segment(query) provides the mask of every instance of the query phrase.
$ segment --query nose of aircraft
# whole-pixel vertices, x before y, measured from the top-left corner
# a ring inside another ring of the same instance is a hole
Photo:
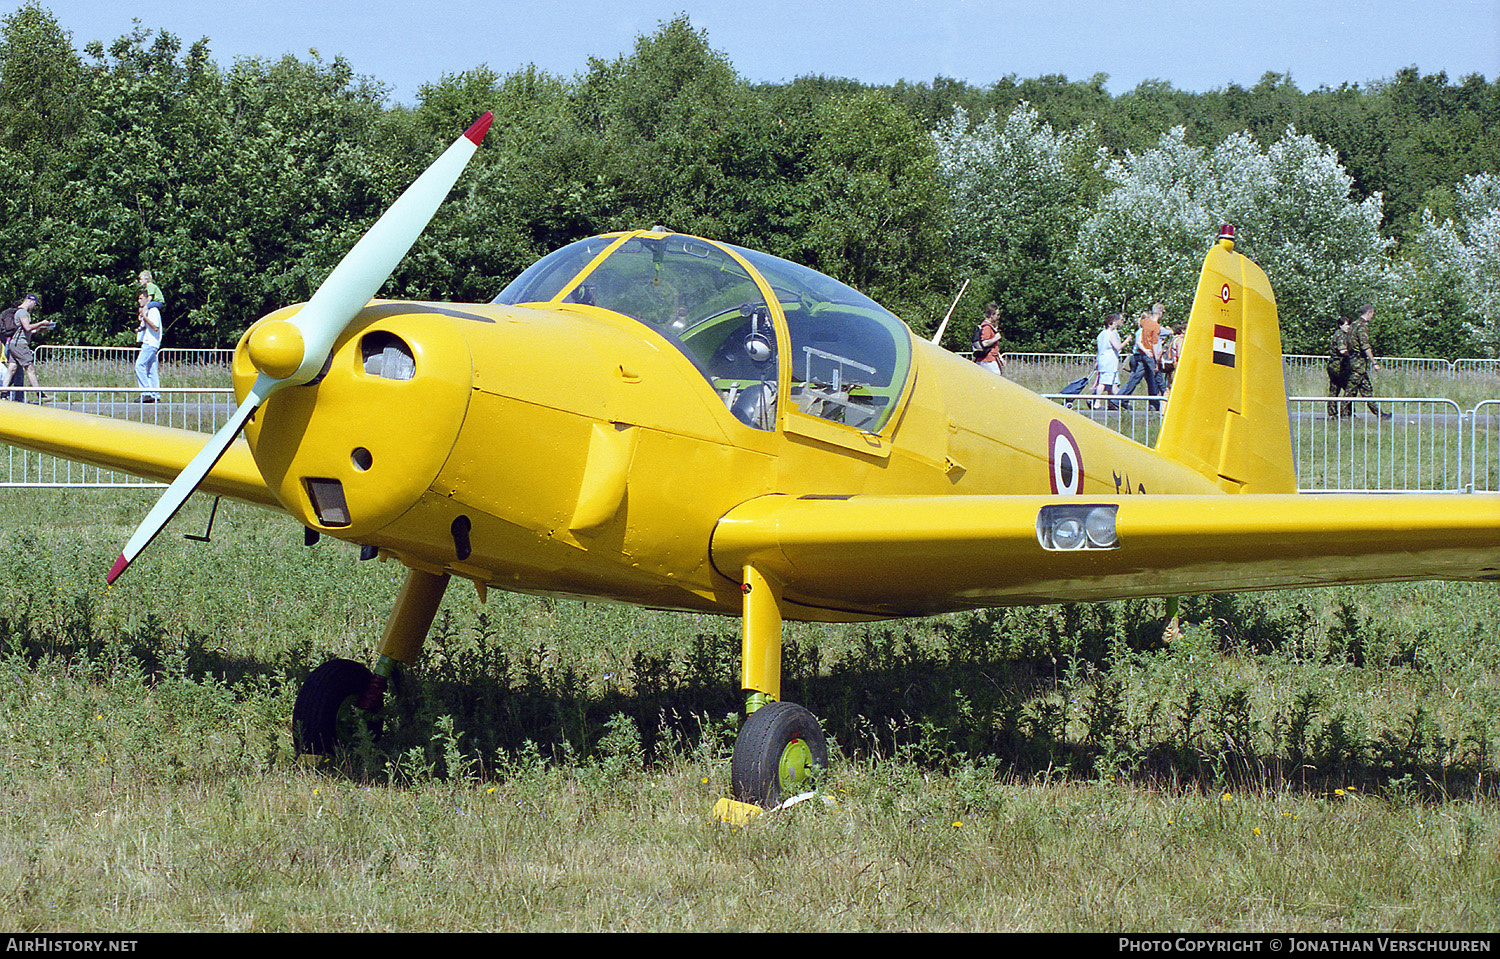
[[[313,383],[278,391],[257,411],[244,431],[256,462],[271,490],[294,517],[310,528],[355,541],[370,536],[404,514],[431,485],[451,450],[465,413],[473,374],[469,349],[454,320],[438,308],[409,303],[371,304],[353,320],[336,342],[327,368]],[[258,373],[251,354],[265,351],[266,326],[274,330],[296,307],[271,314],[247,332],[235,353],[235,389],[243,395]]]

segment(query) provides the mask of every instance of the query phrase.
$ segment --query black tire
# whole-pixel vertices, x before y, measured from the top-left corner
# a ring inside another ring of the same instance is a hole
[[[794,703],[776,702],[762,706],[748,717],[737,738],[732,761],[732,791],[738,800],[771,808],[787,797],[803,790],[817,767],[826,767],[828,762],[827,743],[819,722],[811,712]]]
[[[293,734],[296,751],[300,754],[331,755],[341,745],[350,745],[352,723],[362,721],[372,725],[372,732],[378,733],[373,716],[359,712],[358,701],[366,691],[374,674],[363,664],[345,659],[335,659],[321,665],[310,674],[298,693],[293,712]]]

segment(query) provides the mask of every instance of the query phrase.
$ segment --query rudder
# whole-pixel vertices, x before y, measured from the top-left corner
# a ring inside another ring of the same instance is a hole
[[[1172,388],[1171,396],[1156,447],[1158,452],[1204,474],[1227,492],[1286,493],[1298,490],[1275,298],[1265,273],[1244,255],[1234,251],[1233,228],[1226,228],[1206,256]]]

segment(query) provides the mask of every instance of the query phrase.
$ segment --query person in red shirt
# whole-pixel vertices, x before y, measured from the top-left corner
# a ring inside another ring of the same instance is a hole
[[[998,328],[998,304],[991,302],[986,307],[977,338],[980,348],[976,353],[975,360],[983,367],[999,374],[1003,374],[1006,363],[1000,349],[1000,344],[1003,338]]]

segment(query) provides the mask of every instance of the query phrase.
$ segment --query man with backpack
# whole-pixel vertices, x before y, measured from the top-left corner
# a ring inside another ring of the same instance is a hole
[[[1353,354],[1353,338],[1350,320],[1346,317],[1339,317],[1331,334],[1329,355],[1326,366],[1330,383],[1329,396],[1336,398],[1346,392],[1350,395],[1354,395],[1353,391],[1348,389],[1348,381],[1351,373]],[[1352,417],[1352,405],[1346,402],[1341,405],[1331,400],[1327,405],[1327,416],[1331,418]]]
[[[5,357],[4,361],[0,361],[0,366],[8,363],[10,342],[17,328],[15,317],[18,306],[12,306],[0,311],[0,349]],[[0,399],[22,399],[19,395],[13,396],[9,389],[21,382],[21,375],[18,370],[13,377],[8,371],[2,388],[0,386]]]
[[[35,370],[35,359],[31,339],[36,334],[52,328],[55,324],[50,321],[33,320],[32,316],[39,308],[39,297],[34,293],[28,293],[17,305],[0,313],[0,335],[5,336],[6,367],[5,380],[6,389],[19,384],[18,372],[24,368],[26,378],[32,387],[40,390]],[[24,402],[24,395],[19,391],[8,393],[8,398]],[[43,402],[52,398],[48,395],[39,393],[38,400]]]

